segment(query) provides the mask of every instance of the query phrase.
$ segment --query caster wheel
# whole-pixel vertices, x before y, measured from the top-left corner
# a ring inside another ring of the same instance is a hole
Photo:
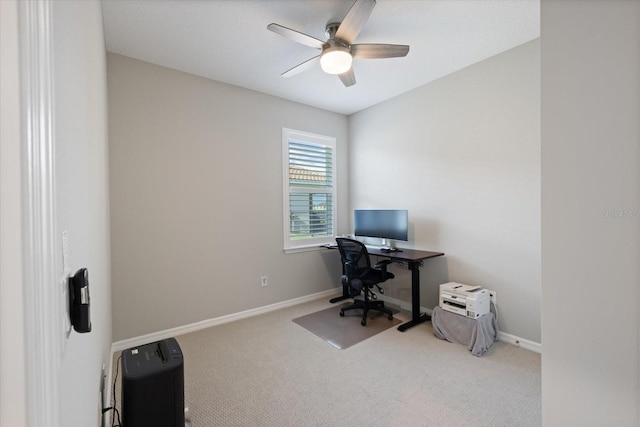
[[[340,312],[340,316],[343,317],[344,317],[344,311],[341,310]]]
[[[365,319],[364,318],[361,322],[362,327],[363,326],[366,326],[366,322],[367,323]]]
[[[388,319],[391,320],[393,319],[393,316],[392,315],[388,315]]]

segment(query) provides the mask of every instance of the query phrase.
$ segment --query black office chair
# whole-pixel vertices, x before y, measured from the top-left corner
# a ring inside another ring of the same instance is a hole
[[[388,279],[394,278],[394,274],[387,272],[386,266],[392,262],[391,260],[383,260],[379,262],[372,268],[370,262],[369,254],[364,244],[360,241],[344,238],[336,238],[343,265],[343,271],[342,282],[343,286],[348,286],[350,296],[354,297],[364,293],[364,300],[355,299],[352,304],[341,309],[340,316],[344,316],[345,311],[353,309],[359,309],[363,310],[361,324],[365,327],[367,320],[367,315],[369,310],[376,310],[387,314],[389,319],[393,319],[393,314],[391,310],[385,307],[383,301],[376,301],[377,297],[373,290],[374,285],[378,288],[379,293],[384,294],[384,290],[378,285]]]

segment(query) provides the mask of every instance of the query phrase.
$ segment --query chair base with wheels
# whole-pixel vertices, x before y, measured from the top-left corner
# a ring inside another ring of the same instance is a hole
[[[340,310],[340,316],[345,317],[345,311],[355,309],[359,309],[363,310],[361,325],[365,326],[367,322],[367,316],[369,311],[372,310],[378,311],[387,314],[387,318],[392,321],[393,317],[393,314],[391,310],[385,307],[383,301],[370,301],[366,302],[359,299],[355,299],[351,305],[344,307]]]

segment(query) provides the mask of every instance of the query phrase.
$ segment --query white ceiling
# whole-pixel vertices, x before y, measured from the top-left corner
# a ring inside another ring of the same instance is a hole
[[[357,84],[347,89],[337,77],[323,73],[319,67],[285,79],[279,74],[320,53],[315,49],[301,45],[267,30],[267,24],[274,22],[323,40],[326,23],[341,21],[353,3],[353,0],[170,0],[102,0],[106,45],[108,51],[320,108],[344,114],[351,114],[539,37],[540,31],[540,0],[379,0],[356,43],[410,44],[409,54],[405,58],[353,60]]]

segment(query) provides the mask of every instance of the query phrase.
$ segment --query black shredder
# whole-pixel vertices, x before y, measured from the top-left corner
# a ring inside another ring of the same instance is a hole
[[[164,340],[128,349],[122,352],[122,427],[185,427],[184,400],[184,375],[183,354],[177,342],[174,338]]]

